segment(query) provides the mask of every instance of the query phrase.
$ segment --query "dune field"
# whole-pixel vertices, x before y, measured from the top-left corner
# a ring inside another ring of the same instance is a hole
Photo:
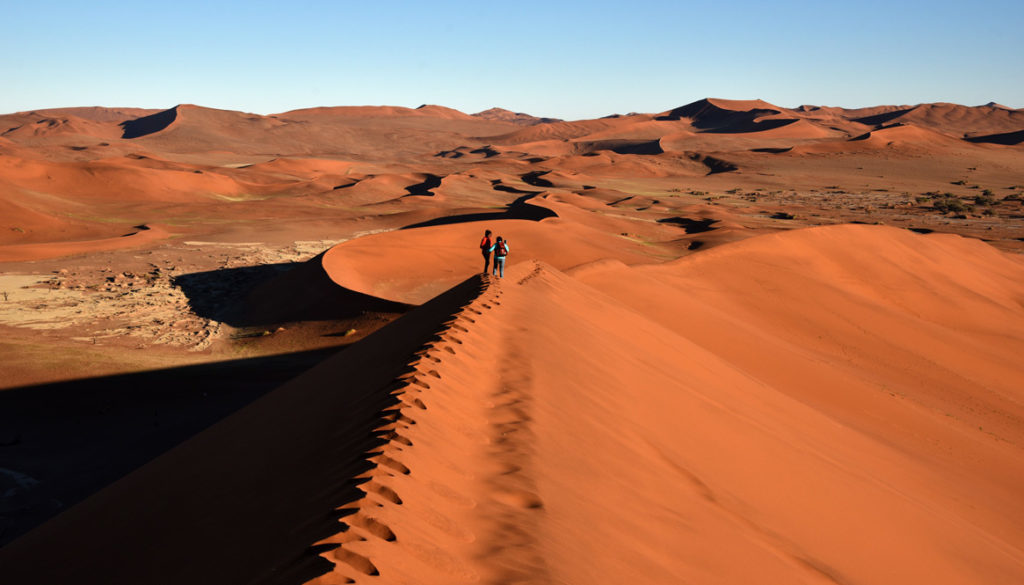
[[[850,109],[709,98],[662,112],[565,121],[494,109],[471,115],[441,106],[323,107],[265,116],[182,104],[166,110],[85,107],[0,114],[0,582],[21,584],[596,583],[1013,584],[1024,577],[1024,109],[942,103]],[[505,277],[484,273],[478,244],[486,228],[510,242]]]

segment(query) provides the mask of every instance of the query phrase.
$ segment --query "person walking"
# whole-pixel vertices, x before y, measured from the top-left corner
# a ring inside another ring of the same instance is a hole
[[[489,266],[490,266],[491,254],[493,247],[491,239],[491,230],[485,230],[485,234],[480,243],[480,248],[485,262],[483,274],[487,274]]]
[[[504,274],[504,269],[506,257],[510,249],[507,240],[505,240],[500,236],[498,236],[492,248],[494,255],[494,262],[492,271],[492,275],[496,275],[503,278]]]

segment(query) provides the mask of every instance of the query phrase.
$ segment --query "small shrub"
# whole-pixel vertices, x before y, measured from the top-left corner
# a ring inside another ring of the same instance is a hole
[[[951,213],[949,212],[962,213],[968,211],[969,207],[961,200],[951,194],[947,194],[947,195],[939,199],[934,200],[932,203],[933,208],[943,213]]]
[[[986,189],[982,194],[974,196],[974,201],[976,205],[980,205],[985,206],[990,205],[994,205],[996,201],[991,191]]]
[[[920,204],[922,204],[931,201],[932,197],[929,195],[920,195],[916,197],[915,196],[915,201]]]
[[[959,180],[951,182],[951,184],[961,186],[966,185],[966,181],[964,180]]]

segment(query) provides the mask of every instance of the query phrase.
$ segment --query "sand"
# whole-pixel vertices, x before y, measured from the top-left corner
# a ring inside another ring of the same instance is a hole
[[[469,115],[439,106],[320,108],[263,116],[183,105],[164,112],[76,108],[2,116],[0,278],[5,384],[0,396],[1,576],[23,583],[996,583],[1024,582],[1024,271],[1019,109],[931,104],[850,110],[812,106],[790,109],[755,100],[708,99],[658,113],[561,122],[498,110]],[[476,245],[486,228],[510,240],[505,278],[486,275]]]

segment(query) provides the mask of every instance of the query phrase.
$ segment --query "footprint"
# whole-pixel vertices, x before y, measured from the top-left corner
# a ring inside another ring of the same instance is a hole
[[[351,520],[349,524],[362,528],[371,534],[380,538],[386,541],[394,541],[397,539],[395,534],[388,526],[376,519],[371,517],[364,517],[360,516]]]
[[[350,566],[354,569],[364,574],[374,576],[379,575],[379,571],[368,558],[343,548],[339,548],[334,551],[333,555],[335,559]]]
[[[394,504],[401,505],[403,502],[397,493],[391,488],[381,484],[371,483],[366,485],[367,493],[375,493],[385,500]]]
[[[493,493],[493,498],[497,501],[513,507],[528,509],[534,509],[543,507],[543,503],[539,496],[529,491],[516,489],[503,489]]]
[[[377,460],[378,464],[396,471],[404,475],[410,474],[411,470],[406,466],[400,462],[386,455],[382,455]]]

